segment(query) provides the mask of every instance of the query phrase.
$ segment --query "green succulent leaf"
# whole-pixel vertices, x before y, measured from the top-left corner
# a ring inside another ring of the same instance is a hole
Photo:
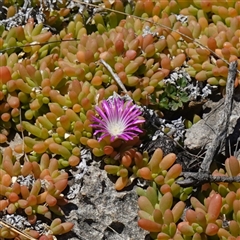
[[[188,83],[188,82],[184,76],[183,78],[181,78],[177,80],[177,84],[182,88],[186,87]]]

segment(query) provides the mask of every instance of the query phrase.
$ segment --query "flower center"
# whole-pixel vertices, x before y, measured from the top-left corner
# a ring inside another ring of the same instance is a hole
[[[108,122],[107,125],[107,129],[111,136],[117,137],[117,136],[122,134],[124,131],[126,127],[125,126],[124,122],[123,122],[118,119],[114,119],[114,120]]]

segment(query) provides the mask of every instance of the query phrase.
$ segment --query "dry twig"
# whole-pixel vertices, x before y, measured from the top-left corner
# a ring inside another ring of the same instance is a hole
[[[0,220],[0,225],[1,225],[10,229],[11,231],[16,233],[24,237],[29,240],[38,240],[25,233],[19,230],[15,227],[7,223],[2,220]]]
[[[220,177],[216,178],[210,174],[210,166],[213,161],[218,149],[221,149],[227,137],[229,121],[232,110],[234,83],[237,73],[237,62],[231,62],[229,68],[229,72],[227,80],[226,93],[224,108],[225,109],[224,114],[219,124],[218,133],[213,140],[211,145],[208,149],[198,172],[183,172],[182,175],[185,179],[177,182],[180,186],[196,186],[210,181],[219,182],[228,181],[224,178]],[[240,179],[236,178],[237,182],[240,181]],[[233,181],[232,177],[229,181]]]

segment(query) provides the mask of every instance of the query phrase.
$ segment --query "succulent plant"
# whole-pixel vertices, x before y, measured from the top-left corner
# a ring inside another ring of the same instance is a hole
[[[179,239],[204,239],[212,238],[222,239],[235,238],[239,236],[239,223],[237,215],[238,211],[238,196],[239,192],[238,183],[219,183],[205,184],[202,188],[197,197],[191,196],[192,188],[187,188],[183,189],[174,182],[169,186],[170,181],[164,184],[164,175],[158,175],[154,180],[153,187],[148,187],[146,191],[138,187],[137,192],[140,196],[138,203],[140,209],[139,214],[140,219],[138,223],[140,227],[150,232],[152,237],[156,239],[168,238]],[[213,173],[214,176],[237,176],[239,173],[239,160],[232,156],[225,161],[226,175],[224,169],[215,170]],[[158,159],[154,157],[160,156],[162,150],[158,150],[154,154],[151,160],[153,166],[153,160]],[[146,174],[142,173],[145,178],[149,180],[153,179],[153,175]],[[170,168],[165,177],[167,177],[172,168]],[[185,201],[190,198],[190,205]],[[165,165],[163,157],[161,166]],[[158,211],[162,211],[160,215],[156,215]],[[156,184],[162,185],[159,189]],[[144,169],[144,173],[149,172]],[[179,215],[176,223],[175,219]],[[161,209],[165,206],[164,210]]]
[[[26,205],[26,213],[30,221],[36,220],[36,213],[50,217],[50,212],[60,213],[59,205],[65,203],[61,193],[67,184],[67,175],[58,169],[77,166],[81,160],[81,149],[86,147],[91,149],[93,154],[104,159],[106,172],[119,176],[114,188],[121,191],[133,178],[140,177],[153,182],[153,186],[149,188],[139,201],[141,210],[139,225],[155,232],[152,236],[159,239],[167,239],[174,236],[174,239],[204,239],[214,233],[222,240],[239,235],[238,216],[239,183],[213,183],[205,186],[207,190],[201,192],[201,198],[207,200],[198,203],[191,197],[192,209],[187,211],[188,223],[179,216],[185,203],[192,193],[192,188],[182,188],[174,182],[181,175],[181,166],[175,163],[176,157],[173,153],[163,157],[160,149],[156,150],[153,156],[141,150],[140,145],[148,134],[148,126],[142,127],[143,120],[139,106],[143,106],[159,111],[163,108],[173,110],[188,107],[185,102],[205,99],[211,93],[212,87],[225,87],[228,70],[228,63],[239,59],[239,1],[218,2],[209,0],[194,1],[184,1],[180,0],[124,2],[118,0],[90,3],[65,2],[35,1],[4,1],[0,23],[0,144],[7,144],[13,132],[17,131],[24,135],[23,143],[14,146],[14,152],[7,147],[1,156],[0,167],[1,200],[0,205],[1,210],[14,214]],[[213,175],[237,176],[239,168],[237,159],[230,157],[225,164],[225,169],[215,169]],[[121,91],[113,76],[100,60],[104,60],[111,68],[113,73],[119,78],[126,89],[125,95],[129,95],[134,101],[125,101],[120,97],[112,97],[115,92],[121,95]],[[58,218],[50,227],[53,235],[64,233],[72,228],[71,223],[61,223]],[[5,238],[18,236],[6,228],[1,228],[0,235]],[[220,217],[229,220],[229,231],[223,228]],[[217,208],[207,208],[213,198],[219,203]],[[168,207],[164,207],[161,199],[166,199],[172,202]],[[184,128],[179,136],[171,135],[176,140],[182,139]],[[15,154],[23,154],[22,161],[16,159]],[[32,187],[20,184],[32,181]],[[37,236],[32,233],[36,238],[47,239],[47,236]],[[209,216],[214,214],[218,217],[210,220]],[[207,217],[202,218],[201,210],[205,212]],[[158,204],[164,211],[159,213]],[[239,85],[239,76],[234,84]],[[178,123],[167,125],[173,128]],[[18,178],[15,183],[11,178]],[[150,206],[151,212],[144,204]],[[197,215],[198,220],[192,218]],[[160,233],[156,235],[156,228]]]

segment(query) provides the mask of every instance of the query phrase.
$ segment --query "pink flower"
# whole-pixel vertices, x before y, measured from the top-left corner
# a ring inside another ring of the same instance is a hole
[[[145,122],[145,120],[139,118],[142,112],[139,108],[130,101],[124,102],[124,100],[117,96],[112,97],[107,100],[103,100],[101,103],[101,107],[97,106],[96,105],[95,109],[99,116],[93,116],[93,120],[94,122],[91,126],[97,130],[94,131],[94,135],[101,134],[101,135],[97,141],[101,141],[104,137],[109,136],[111,137],[110,140],[113,141],[118,138],[125,140],[131,140],[140,133],[143,131],[139,128],[138,124]]]

